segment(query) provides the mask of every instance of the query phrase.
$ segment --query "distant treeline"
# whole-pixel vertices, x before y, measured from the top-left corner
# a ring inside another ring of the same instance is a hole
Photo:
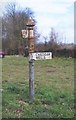
[[[53,50],[52,53],[53,51],[53,56],[58,57],[71,57],[76,58],[76,50],[72,49],[68,49],[64,48],[66,49]]]
[[[47,44],[38,44],[36,48],[37,53],[39,51],[43,52],[41,51],[46,52],[52,52],[53,53],[53,57],[71,57],[76,58],[76,45],[74,44],[58,44],[55,42],[50,42],[52,43],[48,42]]]
[[[73,49],[69,48],[60,48],[56,49],[52,48],[51,50],[51,46],[49,50],[47,46],[47,50],[45,49],[43,49],[43,47],[38,45],[36,46],[40,47],[40,49],[35,49],[35,52],[52,52],[54,58],[55,57],[69,57],[76,58],[76,50],[74,47]],[[19,51],[17,50],[14,51],[16,52],[12,51],[10,52],[9,50],[7,54],[10,55],[22,55],[26,57],[29,55],[28,50],[24,50],[23,48],[20,48]]]

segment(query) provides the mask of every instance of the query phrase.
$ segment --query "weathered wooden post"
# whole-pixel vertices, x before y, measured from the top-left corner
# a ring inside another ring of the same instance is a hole
[[[27,26],[28,34],[28,45],[29,57],[30,55],[31,54],[34,52],[34,30],[33,29],[35,25],[33,20],[34,19],[30,18],[29,19],[26,26]],[[34,60],[33,59],[29,59],[29,93],[30,101],[33,101],[34,99]]]
[[[29,58],[29,93],[30,101],[33,102],[34,98],[34,60],[43,60],[52,59],[52,52],[34,52],[34,26],[35,26],[34,22],[32,18],[29,18],[29,19],[26,25],[27,26],[27,30],[22,30],[23,39],[24,38],[28,38],[28,44]]]

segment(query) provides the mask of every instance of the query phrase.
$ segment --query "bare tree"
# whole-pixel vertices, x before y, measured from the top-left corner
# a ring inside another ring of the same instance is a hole
[[[33,16],[33,13],[31,9],[27,8],[25,10],[21,10],[17,9],[17,4],[15,3],[11,3],[9,4],[8,4],[6,8],[6,12],[3,17],[2,31],[3,37],[3,49],[10,54],[17,54],[19,49],[23,50],[24,52],[24,48],[27,42],[25,41],[28,39],[23,39],[21,35],[21,31],[22,29],[26,29],[26,25],[27,21],[29,18],[29,16]]]
[[[58,33],[56,33],[54,28],[51,28],[51,32],[50,32],[48,45],[49,50],[53,50],[52,51],[58,48],[59,47],[58,42]]]

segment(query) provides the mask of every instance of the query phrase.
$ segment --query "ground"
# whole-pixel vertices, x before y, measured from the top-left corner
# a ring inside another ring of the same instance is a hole
[[[3,90],[2,99],[2,106],[3,106],[2,110],[3,118],[73,118],[74,116],[74,59],[72,58],[54,58],[51,60],[44,60],[36,61],[34,62],[35,74],[34,86],[35,90],[35,98],[33,103],[30,103],[29,98],[29,69],[28,58],[22,57],[18,57],[14,56],[8,57],[6,56],[2,61],[2,86]]]

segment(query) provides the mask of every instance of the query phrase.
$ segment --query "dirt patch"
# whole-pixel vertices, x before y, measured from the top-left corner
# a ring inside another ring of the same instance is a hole
[[[54,72],[56,71],[54,70],[48,70],[47,72],[49,73]]]

